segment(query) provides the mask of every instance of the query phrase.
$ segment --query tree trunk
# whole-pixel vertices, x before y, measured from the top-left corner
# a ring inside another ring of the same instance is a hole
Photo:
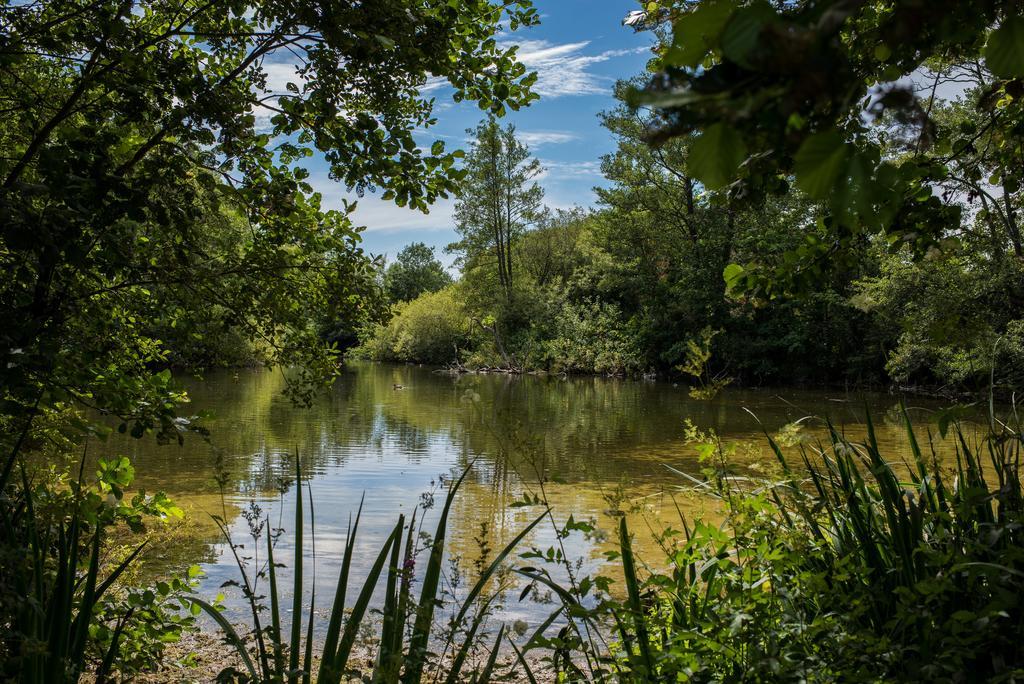
[[[1015,212],[1010,200],[1010,194],[1004,184],[1003,189],[1003,197],[1006,214],[1006,219],[1008,232],[1015,254],[1018,258],[1024,258],[1024,245],[1022,245],[1021,232],[1017,220]]]

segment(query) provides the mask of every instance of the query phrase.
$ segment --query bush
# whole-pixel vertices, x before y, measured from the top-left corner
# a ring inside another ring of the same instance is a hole
[[[643,370],[643,356],[635,338],[624,323],[618,307],[613,304],[591,301],[577,303],[565,302],[552,323],[554,337],[543,343],[544,359],[549,369],[555,372],[576,372],[621,375],[637,373]]]
[[[862,280],[854,303],[872,315],[897,338],[888,356],[886,368],[892,378],[903,383],[944,385],[949,387],[974,389],[994,383],[1000,391],[1018,386],[1024,378],[1024,347],[1021,333],[1024,328],[1024,265],[1015,259],[987,259],[962,251],[951,250],[924,261],[914,263],[904,251],[884,257],[880,277]]]
[[[145,532],[145,522],[181,516],[180,511],[163,494],[126,496],[135,472],[127,458],[121,457],[108,461],[100,460],[95,483],[87,483],[80,467],[77,479],[56,468],[42,469],[33,478],[24,464],[18,463],[16,479],[0,489],[0,514],[5,522],[0,537],[0,561],[4,570],[0,585],[0,680],[27,682],[76,682],[86,672],[94,673],[96,681],[106,681],[115,673],[124,679],[159,668],[166,645],[179,639],[183,631],[194,626],[194,613],[182,596],[190,591],[200,570],[191,567],[185,578],[158,582],[153,588],[128,587],[123,575],[137,560],[149,541],[133,541],[130,547],[119,546],[114,540]]]
[[[437,292],[427,293],[410,302],[397,304],[393,310],[393,317],[385,324],[375,324],[364,332],[360,346],[354,352],[355,356],[384,361],[406,361],[435,364],[446,364],[458,361],[461,352],[470,345],[470,322],[456,287],[447,287]]]

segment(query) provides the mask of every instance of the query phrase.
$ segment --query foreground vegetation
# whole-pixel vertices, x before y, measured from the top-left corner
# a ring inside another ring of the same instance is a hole
[[[1017,590],[1024,570],[1020,533],[1024,506],[1019,464],[1024,435],[1017,417],[974,431],[941,421],[957,442],[955,462],[939,463],[930,434],[922,443],[905,411],[902,415],[913,460],[899,463],[880,450],[869,419],[867,441],[853,444],[830,425],[828,444],[799,441],[789,452],[765,435],[779,463],[770,477],[736,473],[731,455],[736,446],[693,428],[689,437],[704,466],[701,479],[679,473],[681,488],[718,500],[717,512],[709,519],[653,521],[663,557],[637,557],[625,515],[618,518],[618,552],[610,554],[607,573],[581,577],[561,541],[570,536],[595,533],[593,524],[572,519],[556,524],[544,495],[544,471],[526,489],[517,505],[539,509],[539,515],[502,549],[479,564],[474,583],[457,598],[441,588],[448,511],[465,475],[450,484],[434,533],[421,547],[416,520],[399,516],[356,597],[349,594],[349,572],[360,515],[351,524],[324,641],[314,640],[312,611],[303,631],[303,567],[293,567],[293,620],[286,638],[280,609],[285,599],[274,562],[276,535],[266,519],[251,530],[253,544],[266,544],[263,565],[251,569],[236,552],[243,591],[252,612],[251,631],[241,632],[221,616],[218,608],[189,593],[179,599],[202,607],[218,620],[245,667],[222,672],[254,681],[338,681],[341,676],[364,676],[379,682],[537,680],[540,673],[559,681],[1014,681],[1024,674],[1024,651],[1017,636],[1024,613],[1024,601]],[[491,610],[504,591],[524,599],[532,593],[551,592],[555,607],[548,618],[516,638]],[[524,540],[537,525],[551,525],[557,543],[549,548],[526,547]],[[296,558],[301,558],[303,510],[301,473],[297,471]],[[371,619],[371,597],[381,584],[385,587],[380,619]],[[508,565],[520,579],[518,587],[494,580]],[[357,638],[365,641],[361,660],[373,663],[370,669],[351,661]],[[270,624],[264,620],[263,590],[270,602]],[[369,641],[357,635],[368,628],[376,633]]]
[[[682,679],[692,681],[1016,681],[1024,671],[1024,657],[1018,637],[1024,609],[1017,587],[1024,569],[1019,533],[1024,507],[1020,476],[1021,426],[995,423],[977,436],[952,428],[959,443],[952,470],[935,461],[929,440],[921,445],[904,413],[913,462],[893,462],[879,447],[869,426],[866,443],[851,443],[832,427],[828,445],[801,445],[797,462],[792,464],[770,437],[782,470],[771,482],[729,474],[728,447],[713,438],[697,445],[707,466],[699,489],[720,498],[726,514],[721,526],[680,518],[678,527],[662,531],[665,559],[633,559],[625,521],[620,526],[621,553],[628,599],[604,601],[592,610],[572,612],[586,620],[610,619],[619,632],[611,671],[619,678],[638,681]],[[560,591],[567,609],[577,605],[575,597]]]
[[[534,80],[499,35],[540,21],[529,1],[379,0],[363,3],[56,0],[0,3],[0,559],[0,677],[25,683],[123,679],[161,667],[164,649],[205,610],[226,630],[245,668],[224,676],[269,682],[341,679],[379,577],[386,594],[374,675],[379,682],[492,677],[499,662],[535,680],[530,652],[543,654],[555,676],[575,680],[1016,680],[1022,669],[1020,422],[996,418],[976,441],[962,433],[953,475],[915,444],[911,464],[890,464],[873,439],[853,445],[834,432],[828,449],[806,449],[771,482],[744,480],[729,472],[728,447],[712,440],[699,447],[709,466],[698,488],[723,500],[724,524],[685,521],[663,535],[665,558],[637,559],[625,521],[618,528],[623,577],[579,577],[560,541],[593,530],[578,520],[556,525],[543,496],[544,473],[520,505],[545,507],[536,520],[554,525],[551,549],[522,549],[527,592],[547,587],[559,602],[551,617],[520,643],[486,631],[491,579],[513,547],[493,557],[433,652],[440,558],[444,551],[445,515],[428,545],[412,538],[413,523],[399,519],[352,606],[341,576],[323,646],[302,631],[302,567],[294,567],[293,622],[285,639],[269,522],[251,517],[268,562],[250,574],[239,557],[253,624],[241,633],[193,589],[198,571],[144,588],[126,581],[146,549],[146,528],[181,514],[162,493],[130,492],[132,464],[109,453],[91,473],[83,453],[115,429],[133,437],[182,442],[206,434],[168,368],[258,363],[287,368],[289,398],[305,405],[338,373],[339,352],[360,336],[362,353],[379,358],[603,373],[687,372],[706,394],[727,381],[895,381],[1010,392],[1020,383],[1024,360],[1021,228],[1024,66],[1020,5],[1010,2],[649,2],[626,20],[633,28],[658,28],[649,79],[620,85],[621,106],[604,117],[620,146],[602,162],[609,183],[594,214],[546,212],[534,159],[499,117],[534,101]],[[360,247],[350,201],[328,210],[300,163],[316,153],[352,194],[379,190],[383,199],[419,209],[457,193],[456,284],[418,247],[385,273]],[[467,156],[438,142],[421,149],[415,133],[434,124],[430,77],[488,113]],[[270,76],[276,59],[301,63],[282,85]],[[486,635],[491,655],[469,664],[466,650]],[[937,88],[956,82],[968,86],[959,100],[940,100]],[[917,72],[930,80],[922,98],[902,80]],[[428,562],[419,576],[403,562],[428,547]],[[268,626],[255,583],[270,583]]]

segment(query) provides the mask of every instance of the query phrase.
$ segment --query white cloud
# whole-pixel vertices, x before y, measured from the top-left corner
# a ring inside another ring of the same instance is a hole
[[[428,214],[405,207],[399,207],[392,201],[385,201],[376,196],[368,194],[360,198],[353,193],[347,192],[343,184],[330,179],[325,172],[311,174],[309,181],[314,189],[322,194],[322,204],[325,209],[341,209],[343,199],[357,203],[357,207],[351,216],[352,221],[357,225],[366,227],[366,232],[389,233],[411,230],[427,232],[437,232],[450,230],[454,224],[454,198],[437,200],[431,207]]]
[[[368,195],[358,200],[357,208],[351,217],[355,224],[366,226],[367,232],[394,232],[412,230],[427,232],[449,231],[455,223],[453,217],[455,200],[451,198],[438,200],[431,206],[428,214],[395,205],[393,201],[384,201],[376,197]]]
[[[273,62],[267,61],[262,64],[262,69],[266,74],[266,83],[265,90],[270,93],[277,94],[283,94],[287,92],[287,83],[291,82],[295,84],[301,89],[305,79],[297,73],[297,63],[293,61],[289,62],[284,61],[280,62]]]
[[[517,137],[529,146],[535,148],[550,144],[563,144],[578,139],[578,135],[574,133],[566,131],[517,131]]]
[[[598,178],[602,176],[600,161],[595,160],[575,161],[558,161],[541,159],[541,163],[544,169],[541,178],[551,181],[556,181],[587,177]]]
[[[532,90],[541,96],[549,98],[563,96],[604,94],[610,93],[614,78],[591,73],[590,66],[618,57],[646,52],[650,49],[643,47],[629,49],[609,50],[590,55],[582,53],[591,41],[583,41],[561,44],[554,44],[546,40],[526,40],[516,43],[506,42],[500,46],[506,48],[518,45],[517,57],[526,67],[528,71],[537,71],[538,79]],[[447,79],[431,76],[420,90],[422,95],[428,95],[448,86]]]
[[[287,84],[294,83],[302,90],[305,80],[296,71],[298,65],[296,61],[275,61],[268,59],[262,63],[261,67],[266,75],[266,83],[262,91],[256,93],[257,98],[264,99],[266,104],[276,108],[280,96],[288,93]],[[271,131],[273,127],[270,122],[277,112],[261,104],[257,104],[252,107],[251,112],[256,118],[256,126],[257,132],[266,133]]]
[[[434,76],[429,76],[424,84],[420,89],[421,94],[427,94],[444,87],[448,86],[449,82],[446,78]]]
[[[530,71],[536,71],[539,79],[532,90],[543,97],[553,97],[577,95],[609,94],[613,79],[595,74],[589,70],[592,65],[604,62],[613,58],[647,51],[645,47],[623,50],[611,50],[592,55],[582,54],[591,41],[560,44],[553,44],[545,40],[527,40],[519,43],[518,58]]]

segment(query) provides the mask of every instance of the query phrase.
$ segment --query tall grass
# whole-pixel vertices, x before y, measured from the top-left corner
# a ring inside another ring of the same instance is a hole
[[[315,525],[312,495],[295,458],[294,566],[288,587],[282,583],[268,519],[259,537],[266,563],[252,573],[222,518],[218,522],[237,563],[251,622],[247,631],[232,624],[219,607],[193,595],[186,600],[217,622],[236,652],[245,678],[259,683],[334,684],[362,674],[354,661],[362,633],[373,629],[370,681],[407,684],[492,680],[504,647],[526,681],[538,682],[535,653],[543,653],[558,680],[671,681],[1020,681],[1024,676],[1024,494],[1019,473],[1023,433],[1019,419],[1001,423],[990,410],[989,424],[976,434],[952,425],[953,461],[939,462],[932,433],[916,432],[904,410],[902,417],[910,460],[886,458],[869,417],[866,438],[855,444],[830,424],[825,444],[803,444],[789,457],[769,435],[765,437],[778,463],[778,475],[764,480],[730,477],[722,445],[714,441],[701,450],[709,460],[701,493],[719,497],[726,517],[716,524],[679,515],[678,530],[667,527],[658,539],[665,554],[653,558],[637,555],[625,516],[618,520],[619,576],[576,577],[566,565],[570,584],[562,587],[543,563],[567,564],[564,552],[523,554],[538,566],[517,568],[520,575],[550,589],[558,606],[525,641],[514,642],[502,625],[483,660],[474,653],[493,599],[487,588],[524,538],[546,518],[555,524],[543,497],[533,499],[546,509],[495,555],[453,610],[450,630],[435,630],[450,510],[468,471],[450,484],[421,573],[416,576],[418,508],[410,518],[399,515],[360,585],[352,587],[351,576],[363,505],[352,517],[322,639],[315,638],[315,593],[305,606],[305,550],[312,547],[315,573]],[[55,518],[39,513],[34,489],[23,470],[19,497],[3,500],[4,534],[25,536],[23,572],[4,572],[25,600],[5,630],[21,635],[17,682],[71,682],[91,666],[99,682],[112,677],[130,612],[116,623],[101,652],[87,653],[100,603],[144,548],[140,545],[112,568],[100,567],[105,505],[82,486],[82,472],[64,495]],[[555,538],[590,529],[570,517]],[[383,587],[383,606],[371,611],[372,597]],[[286,589],[291,599],[291,625],[285,630]],[[122,481],[110,467],[109,483]]]
[[[1024,671],[1024,510],[1020,475],[1021,423],[1001,423],[992,414],[987,429],[972,437],[954,425],[955,459],[943,465],[936,456],[930,431],[922,444],[904,410],[902,416],[912,460],[886,459],[869,418],[864,442],[852,443],[830,424],[827,444],[800,447],[795,466],[771,436],[766,437],[782,472],[776,479],[759,481],[728,476],[722,460],[700,491],[721,497],[726,519],[717,525],[679,515],[680,530],[667,529],[661,537],[663,558],[637,558],[625,518],[619,521],[619,548],[625,591],[601,593],[587,609],[567,589],[557,589],[566,618],[617,635],[605,657],[604,678],[627,681],[1019,681]]]
[[[444,678],[451,683],[470,677],[476,681],[488,681],[494,668],[501,642],[502,629],[489,658],[470,675],[463,675],[478,630],[487,614],[488,599],[481,602],[485,589],[522,539],[545,518],[543,513],[520,531],[485,567],[459,606],[452,624],[461,625],[468,619],[470,624],[459,641],[459,631],[454,629],[439,643],[433,642],[434,612],[440,601],[440,584],[449,514],[454,497],[468,473],[468,468],[450,485],[438,520],[417,599],[413,597],[415,538],[415,513],[407,526],[405,516],[401,514],[379,551],[352,603],[348,603],[352,559],[362,514],[362,503],[348,530],[342,561],[323,641],[313,642],[314,596],[308,611],[303,611],[303,526],[305,522],[301,467],[296,457],[296,493],[294,545],[295,564],[290,592],[293,602],[290,638],[283,639],[279,609],[283,594],[273,558],[274,541],[267,526],[266,545],[271,623],[268,628],[261,623],[262,598],[256,589],[256,581],[237,552],[224,521],[218,520],[239,569],[242,590],[252,616],[251,640],[246,638],[223,616],[220,607],[198,598],[191,599],[217,622],[238,655],[250,680],[263,683],[311,682],[315,670],[317,684],[336,684],[359,672],[351,664],[360,630],[369,625],[368,613],[373,594],[384,576],[384,600],[370,681],[384,683],[419,684],[431,664],[439,665],[437,652],[447,658],[443,664]],[[302,625],[303,613],[308,612],[304,641]]]
[[[183,628],[191,625],[192,616],[173,613],[181,607],[176,595],[189,589],[191,580],[173,580],[142,591],[122,586],[122,578],[148,544],[144,541],[127,549],[119,561],[109,562],[110,532],[121,525],[141,532],[145,516],[164,517],[176,509],[164,495],[125,497],[123,491],[131,482],[134,471],[126,459],[100,460],[95,484],[86,484],[84,452],[75,480],[45,472],[31,479],[21,458],[12,474],[20,480],[0,489],[0,548],[2,567],[0,586],[0,679],[31,684],[75,682],[89,670],[97,683],[129,675],[137,668],[149,666],[162,652],[164,643],[176,640]],[[125,649],[133,654],[123,658]]]

